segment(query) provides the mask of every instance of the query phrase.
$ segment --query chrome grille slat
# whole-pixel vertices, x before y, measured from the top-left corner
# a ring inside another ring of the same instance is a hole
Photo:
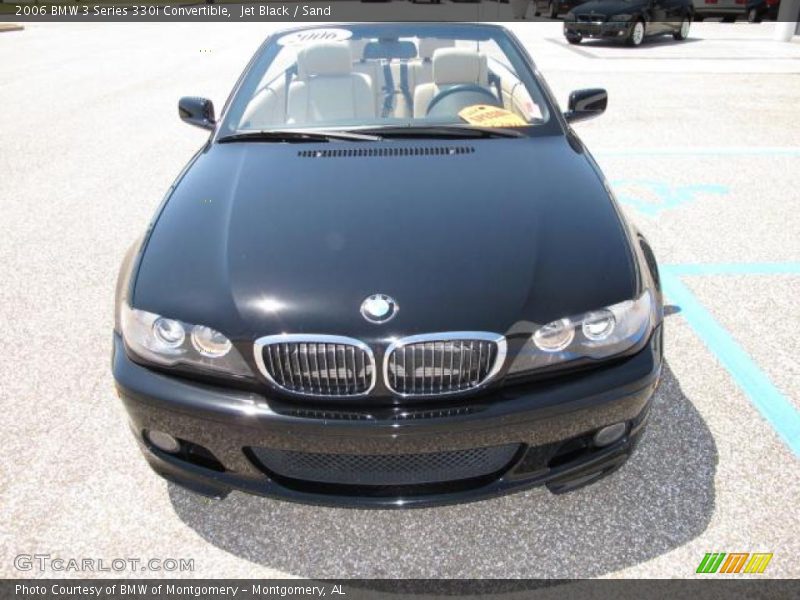
[[[337,345],[332,343],[331,353],[333,373],[334,389],[338,391],[340,386],[339,381],[338,371],[337,354]]]
[[[294,358],[296,369],[298,376],[300,388],[304,391],[305,386],[302,369],[300,365],[299,356],[299,344],[292,349],[292,354]]]
[[[330,375],[328,367],[327,354],[327,344],[322,344],[322,351],[321,355],[323,359],[324,366],[323,371],[325,379],[326,389],[326,393],[330,393],[331,389],[330,384]]]
[[[461,385],[464,380],[464,343],[463,341],[458,344],[458,387],[455,389],[461,389]]]
[[[362,363],[361,367],[362,379],[362,383],[365,388],[367,387],[366,372],[366,367],[365,358],[363,353],[359,353],[360,358],[361,356]]]
[[[288,345],[283,343],[282,347],[287,368],[287,372],[289,373],[289,384],[294,388],[294,380],[290,363],[289,358]]]
[[[469,342],[469,368],[467,371],[467,387],[470,387],[472,384],[472,358],[475,354],[473,351],[473,346],[474,342]]]
[[[413,336],[393,342],[387,349],[383,362],[384,382],[391,392],[405,396],[435,396],[471,390],[486,384],[498,373],[504,362],[506,353],[506,342],[504,336],[483,332],[454,332]]]
[[[450,363],[449,384],[449,388],[452,389],[453,373],[453,369],[455,349],[455,344],[451,340],[450,345],[451,349],[450,354]]]
[[[373,351],[360,340],[338,336],[322,335],[287,334],[261,338],[255,342],[254,351],[256,362],[262,374],[277,387],[294,393],[317,396],[357,396],[369,393],[375,385],[377,373]]]

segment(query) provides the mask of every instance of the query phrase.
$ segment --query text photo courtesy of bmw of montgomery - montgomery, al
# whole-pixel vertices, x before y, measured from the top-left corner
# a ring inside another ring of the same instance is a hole
[[[52,22],[1,15],[0,82],[1,319],[5,340],[0,372],[5,448],[1,462],[2,577],[479,578],[797,578],[800,573],[800,342],[800,199],[800,42],[796,3],[717,3],[604,1],[480,3],[471,8],[501,23],[436,22],[464,5],[401,3],[427,21],[313,24],[262,22]],[[244,5],[218,3],[238,15]]]

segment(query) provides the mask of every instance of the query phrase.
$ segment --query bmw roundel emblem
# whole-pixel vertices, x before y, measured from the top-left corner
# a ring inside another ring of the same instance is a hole
[[[383,323],[388,321],[394,317],[398,311],[398,305],[394,299],[384,294],[373,294],[365,299],[361,305],[361,315],[368,321],[375,323]]]

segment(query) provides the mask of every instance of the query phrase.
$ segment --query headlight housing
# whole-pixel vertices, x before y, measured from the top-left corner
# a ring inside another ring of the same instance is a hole
[[[654,302],[651,291],[647,290],[637,298],[575,316],[562,318],[537,328],[518,354],[509,370],[509,374],[526,372],[580,359],[602,359],[622,353],[639,343],[649,335],[654,322]]]
[[[121,313],[121,326],[123,338],[128,348],[139,357],[154,364],[166,366],[184,365],[203,371],[238,377],[252,377],[251,371],[229,339],[219,332],[207,326],[192,324],[164,317],[154,313],[136,309],[123,305]]]
[[[612,16],[608,18],[608,22],[615,23],[613,22],[622,23],[627,23],[631,21],[634,15],[628,14],[618,14]]]

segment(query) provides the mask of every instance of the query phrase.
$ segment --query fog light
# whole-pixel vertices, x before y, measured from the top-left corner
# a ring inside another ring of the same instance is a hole
[[[619,440],[625,433],[627,428],[626,423],[617,423],[600,429],[595,435],[593,439],[594,445],[598,447],[602,447],[607,446]]]
[[[180,444],[178,440],[169,434],[161,431],[154,430],[147,432],[147,438],[152,444],[161,450],[168,453],[177,453],[180,449]]]

